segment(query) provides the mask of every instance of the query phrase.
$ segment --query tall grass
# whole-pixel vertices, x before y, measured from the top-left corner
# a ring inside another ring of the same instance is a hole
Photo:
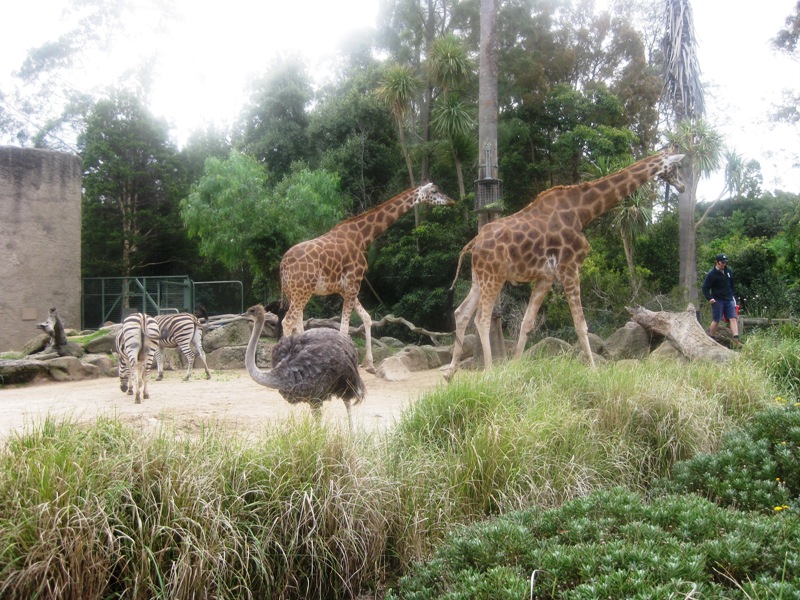
[[[674,461],[713,449],[729,426],[743,422],[775,396],[775,383],[746,359],[730,365],[682,365],[665,362],[591,369],[572,359],[511,363],[488,374],[467,374],[416,401],[391,432],[370,436],[320,426],[312,420],[290,420],[265,429],[255,441],[211,428],[189,438],[172,429],[149,435],[105,418],[88,427],[49,419],[8,440],[0,453],[0,598],[341,598],[379,587],[386,578],[401,574],[412,561],[426,557],[452,527],[528,506],[553,506],[611,485],[644,490],[654,478],[668,473]]]

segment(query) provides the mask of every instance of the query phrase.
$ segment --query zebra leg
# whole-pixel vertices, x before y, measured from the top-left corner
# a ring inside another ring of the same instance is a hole
[[[207,380],[211,378],[211,374],[208,367],[205,353],[202,344],[202,335],[199,329],[192,341],[198,358],[202,364],[204,368],[205,372],[205,377]]]
[[[157,370],[158,374],[155,381],[159,381],[163,380],[163,365],[164,359],[162,345],[161,347],[160,343],[155,352],[155,356],[157,365]]]
[[[189,342],[186,343],[180,347],[180,348],[183,353],[186,357],[188,365],[187,366],[187,371],[183,381],[188,381],[191,377],[193,369],[193,366],[195,355],[193,351]]]

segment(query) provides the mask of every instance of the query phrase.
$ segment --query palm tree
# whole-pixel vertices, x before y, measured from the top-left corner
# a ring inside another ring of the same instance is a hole
[[[676,130],[683,128],[684,121],[700,119],[704,113],[704,95],[700,80],[700,70],[696,50],[697,46],[690,0],[665,0],[664,75],[666,100],[672,109]],[[695,221],[696,194],[699,177],[697,161],[705,160],[696,153],[690,160],[682,160],[681,168],[686,190],[678,195],[679,223],[679,284],[683,290],[685,300],[697,304],[697,281]]]
[[[687,118],[677,123],[676,131],[668,134],[668,140],[686,155],[681,163],[686,191],[679,195],[679,243],[681,284],[684,289],[685,299],[696,306],[697,294],[696,232],[699,222],[695,222],[696,192],[699,177],[708,175],[719,167],[722,150],[722,136],[702,119]],[[684,265],[684,259],[690,263]]]
[[[461,42],[454,34],[447,34],[434,41],[428,60],[428,73],[431,84],[439,89],[440,93],[434,104],[431,122],[434,129],[448,140],[458,179],[460,197],[462,201],[466,194],[462,167],[463,161],[463,152],[468,146],[465,139],[474,130],[476,123],[473,106],[465,100],[458,91],[464,88],[475,75],[475,65]]]
[[[376,96],[388,105],[397,123],[399,140],[408,171],[410,187],[415,187],[413,167],[405,137],[405,118],[412,111],[420,86],[420,82],[416,77],[411,66],[399,64],[393,64],[388,68],[381,84],[376,91]]]

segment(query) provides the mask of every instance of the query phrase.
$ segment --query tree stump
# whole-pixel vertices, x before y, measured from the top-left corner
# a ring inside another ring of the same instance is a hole
[[[671,340],[681,352],[685,356],[691,360],[703,360],[715,362],[726,362],[737,359],[738,355],[733,351],[726,348],[718,343],[708,335],[697,320],[695,307],[690,303],[684,312],[679,313],[662,311],[654,312],[642,307],[626,307],[634,321],[649,331],[663,336]]]
[[[84,352],[81,346],[69,343],[60,317],[56,308],[54,307],[49,310],[49,316],[47,320],[41,323],[37,324],[37,328],[41,329],[51,337],[50,341],[47,346],[41,353],[46,354],[55,352],[58,356],[82,356]]]

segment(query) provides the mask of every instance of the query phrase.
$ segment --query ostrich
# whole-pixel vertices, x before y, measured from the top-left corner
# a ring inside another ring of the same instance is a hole
[[[260,304],[249,308],[242,316],[255,322],[245,354],[246,367],[252,379],[261,385],[276,389],[290,403],[308,402],[316,418],[320,419],[322,403],[334,396],[342,399],[347,411],[349,428],[352,432],[351,400],[354,405],[362,401],[365,394],[365,387],[358,370],[359,357],[355,346],[350,338],[336,330],[324,328],[311,329],[300,334],[283,337],[272,349],[272,369],[264,371],[258,368],[255,360],[257,344],[266,319],[266,309]]]

